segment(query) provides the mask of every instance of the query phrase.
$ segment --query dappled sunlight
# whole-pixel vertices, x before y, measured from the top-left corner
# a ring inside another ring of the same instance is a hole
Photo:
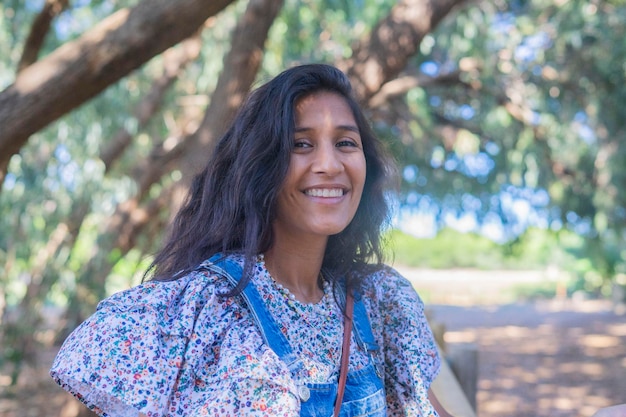
[[[523,327],[515,326],[507,326],[502,329],[502,330],[505,336],[509,337],[510,338],[525,338],[530,336],[530,329],[527,329]]]
[[[591,348],[605,348],[618,346],[620,344],[620,340],[618,337],[614,337],[605,335],[585,335],[580,342],[583,346]]]
[[[546,303],[542,304],[488,306],[482,307],[432,306],[432,316],[447,328],[444,338],[446,344],[469,342],[476,344],[479,350],[478,413],[481,417],[539,417],[589,417],[600,407],[626,401],[626,325],[624,316],[614,313],[606,303],[602,309],[599,304],[584,305]]]
[[[476,333],[467,331],[469,332],[445,332],[444,339],[446,343],[471,343],[476,341]]]
[[[605,367],[597,363],[579,363],[562,363],[556,368],[559,373],[566,374],[578,374],[585,375],[591,377],[602,378],[605,373]]]
[[[617,336],[626,336],[626,323],[621,323],[623,324],[619,324],[611,325],[607,326],[607,332],[612,335]]]
[[[523,405],[520,399],[502,395],[494,395],[489,397],[488,402],[483,392],[479,392],[478,398],[479,402],[479,409],[478,411],[480,416],[486,415],[501,416],[511,416],[516,415],[516,413]]]

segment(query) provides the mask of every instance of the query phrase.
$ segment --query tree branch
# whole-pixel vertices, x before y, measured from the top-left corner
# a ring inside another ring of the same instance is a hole
[[[196,133],[181,137],[167,152],[158,153],[166,147],[155,148],[154,156],[139,171],[142,175],[136,179],[140,189],[136,195],[116,207],[116,211],[103,228],[98,241],[98,248],[76,281],[86,291],[101,291],[112,266],[108,256],[113,248],[119,249],[120,256],[126,254],[135,244],[137,237],[152,221],[157,221],[158,214],[167,204],[172,205],[172,195],[176,194],[179,188],[177,184],[168,185],[158,198],[145,201],[146,191],[170,169],[173,161],[182,157],[186,160],[178,164],[181,170],[192,171],[188,161],[194,158],[205,165],[213,139],[222,133],[226,122],[232,118],[253,83],[262,59],[263,47],[270,27],[283,4],[283,0],[250,0],[248,7],[235,29],[233,35],[232,46],[224,61],[224,66],[202,125],[206,130],[208,142],[200,142],[202,134]],[[90,299],[81,303],[91,308],[95,306]],[[72,305],[79,303],[77,294],[71,297]],[[100,293],[92,300],[96,301],[104,295]],[[70,322],[74,325],[76,318],[70,318]],[[188,174],[182,175],[187,180]]]
[[[453,8],[466,2],[468,0],[402,0],[391,9],[390,14],[378,23],[368,39],[363,40],[354,47],[352,57],[338,64],[347,74],[350,78],[356,94],[362,103],[367,103],[372,96],[388,81],[395,78],[405,69],[408,59],[418,52],[420,43],[424,36],[432,31],[444,17],[450,13]]]
[[[432,77],[423,74],[407,75],[396,78],[389,81],[382,85],[378,91],[368,100],[368,107],[373,108],[383,105],[387,101],[392,98],[406,93],[413,88],[418,87],[425,87],[437,85],[442,86],[450,86],[455,84],[472,87],[461,79],[461,75],[464,71],[458,70]]]
[[[219,12],[234,0],[144,0],[132,9],[123,9],[110,16],[77,40],[64,44],[45,58],[25,68],[17,77],[15,83],[0,93],[0,184],[3,183],[9,160],[26,142],[30,136],[58,118],[97,95],[103,90],[169,47],[189,37],[211,16]]]
[[[201,47],[201,40],[198,33],[183,42],[180,48],[176,48],[166,51],[163,55],[164,63],[163,75],[154,81],[150,90],[143,98],[136,108],[134,114],[137,121],[139,129],[143,128],[154,115],[161,106],[164,94],[180,75],[184,68],[192,61],[198,57]],[[100,156],[106,167],[106,171],[110,170],[112,165],[123,153],[132,141],[133,135],[126,128],[120,128],[112,140],[105,144],[106,146],[102,148]]]
[[[22,55],[18,64],[17,75],[25,68],[37,61],[39,53],[46,37],[50,29],[52,20],[68,7],[69,0],[46,0],[41,11],[34,20],[29,34],[25,43]]]
[[[216,139],[222,134],[243,102],[251,88],[263,59],[265,44],[270,28],[283,6],[283,0],[250,0],[244,15],[233,32],[232,46],[224,61],[223,70],[204,117],[199,127],[189,140],[190,148],[185,155],[185,163],[181,164],[181,168],[184,178],[189,178],[196,174],[204,165]]]

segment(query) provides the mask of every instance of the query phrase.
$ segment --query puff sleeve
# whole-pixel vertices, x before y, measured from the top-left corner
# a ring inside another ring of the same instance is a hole
[[[424,304],[410,282],[392,268],[385,267],[370,275],[364,282],[364,298],[370,317],[373,332],[379,345],[382,346],[382,360],[384,364],[384,380],[387,399],[388,416],[437,416],[428,399],[428,390],[440,367],[440,360],[434,338],[424,313]]]

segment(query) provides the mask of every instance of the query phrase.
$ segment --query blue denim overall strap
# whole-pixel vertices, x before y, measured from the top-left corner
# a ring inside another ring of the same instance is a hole
[[[276,322],[267,309],[261,296],[254,285],[246,285],[241,293],[241,295],[246,303],[266,345],[270,347],[287,366],[292,375],[301,370],[304,366],[301,360],[293,351],[288,341]],[[242,276],[242,268],[240,264],[234,260],[221,254],[216,254],[209,259],[210,265],[204,264],[205,267],[227,278],[233,286],[237,285]],[[310,393],[307,387],[303,385],[298,387],[300,399],[304,401],[308,400]]]
[[[373,417],[386,417],[386,399],[382,377],[382,360],[379,366],[376,358],[379,348],[373,335],[368,315],[360,292],[352,289],[354,298],[353,325],[355,338],[357,345],[369,354],[370,362],[364,369],[349,372],[341,410],[340,417],[364,416]],[[343,290],[340,294],[340,299],[345,300],[345,290],[343,286],[338,286]]]
[[[371,331],[370,323],[360,295],[355,292],[355,299],[353,319],[356,340],[359,347],[368,351],[371,363],[359,371],[353,371],[348,373],[345,391],[341,409],[340,417],[352,417],[356,416],[381,417],[386,416],[386,400],[381,376],[374,360],[374,354],[378,349]],[[288,341],[278,325],[267,309],[261,296],[254,285],[246,285],[241,294],[248,306],[265,342],[288,367],[293,377],[304,365],[293,351]],[[301,416],[314,417],[329,417],[333,415],[334,402],[337,395],[338,384],[336,382],[318,384],[308,383],[298,386],[298,392],[301,402]],[[204,266],[225,277],[234,285],[238,283],[242,273],[242,267],[235,261],[219,254],[210,259],[211,264]],[[339,298],[345,298],[345,292]]]
[[[370,361],[375,367],[376,373],[380,379],[383,374],[382,363],[382,359],[379,363],[376,359],[376,355],[379,351],[379,347],[375,340],[367,312],[364,304],[362,300],[362,296],[359,291],[354,291],[354,319],[355,338],[360,348],[368,353],[370,357]]]

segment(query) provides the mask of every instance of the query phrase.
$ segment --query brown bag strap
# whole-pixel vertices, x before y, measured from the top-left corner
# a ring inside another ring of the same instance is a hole
[[[343,399],[347,377],[350,352],[350,344],[352,329],[354,300],[351,291],[347,291],[346,309],[344,319],[344,328],[342,349],[341,362],[339,376],[339,380],[338,391],[334,409],[334,417],[338,417]]]

